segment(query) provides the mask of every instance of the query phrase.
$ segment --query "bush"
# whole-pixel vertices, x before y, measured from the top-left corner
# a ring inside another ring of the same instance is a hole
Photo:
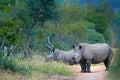
[[[31,71],[28,65],[22,64],[20,64],[20,61],[18,57],[18,59],[14,57],[8,56],[7,56],[4,58],[3,59],[4,54],[2,51],[0,54],[0,68],[6,70],[11,70],[12,72],[16,72],[20,73],[24,75],[30,75],[31,74],[30,70]]]
[[[62,63],[58,63],[53,61],[54,62],[47,62],[49,63],[45,62],[45,61],[44,57],[39,55],[33,55],[32,58],[30,58],[20,59],[22,58],[21,56],[15,57],[9,57],[11,56],[4,58],[6,59],[2,59],[2,57],[0,60],[2,60],[1,63],[3,65],[0,65],[1,67],[1,69],[7,70],[11,70],[12,72],[16,72],[21,74],[24,75],[31,75],[33,71],[34,72],[46,74],[50,74],[49,73],[61,75],[68,76],[73,76],[74,74],[70,69],[69,70],[67,65],[66,67],[66,65]]]
[[[113,61],[111,66],[110,69],[109,76],[111,77],[108,77],[112,79],[110,80],[112,80],[116,79],[117,76],[117,79],[118,80],[120,80],[120,56],[119,52],[120,54],[120,49],[117,49],[116,53],[115,54],[114,61]]]
[[[19,64],[21,65],[18,65],[18,71],[16,72],[19,72],[24,75],[27,75],[25,74],[30,75],[31,74],[31,70],[33,69],[29,68],[31,67],[23,64]]]
[[[34,69],[36,71],[41,72],[39,73],[49,74],[49,73],[61,75],[68,76],[73,76],[74,74],[70,69],[69,70],[67,65],[66,67],[66,65],[62,63],[58,63],[53,61],[54,62],[45,63],[40,66],[35,66]]]
[[[85,38],[84,36],[84,41],[90,43],[104,43],[105,41],[104,36],[101,34],[97,32],[93,29],[86,29]]]
[[[73,76],[74,74],[74,72],[69,69],[68,66],[62,63],[58,63],[54,61],[52,62],[45,62],[44,57],[36,55],[34,55],[32,59],[29,63],[29,65],[31,65],[33,69],[33,71],[38,72],[45,74],[49,74],[49,73],[61,75],[68,76]],[[25,63],[27,63],[26,61]]]

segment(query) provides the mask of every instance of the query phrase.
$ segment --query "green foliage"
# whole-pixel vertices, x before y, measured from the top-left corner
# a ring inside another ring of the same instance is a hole
[[[110,31],[108,31],[109,27],[109,26],[111,22],[114,18],[114,14],[111,9],[109,5],[107,4],[109,3],[103,3],[103,4],[96,6],[95,6],[88,4],[87,5],[84,14],[85,12],[84,18],[90,22],[95,24],[95,31],[96,31],[103,35],[105,39],[105,40],[107,43],[110,39],[111,38],[107,36],[109,35],[106,36],[106,33]]]
[[[6,70],[11,70],[12,72],[16,72],[21,74],[24,75],[30,75],[31,73],[31,69],[28,65],[20,64],[21,59],[19,58],[17,58],[9,56],[3,57],[4,56],[4,52],[1,52],[0,55],[0,68]]]
[[[29,64],[30,65],[33,67],[33,71],[34,71],[46,74],[57,74],[67,76],[74,76],[75,74],[74,75],[73,71],[70,70],[67,65],[66,65],[62,63],[58,63],[53,61],[54,62],[48,62],[48,63],[44,61],[44,58],[42,56],[34,55],[32,60],[28,62],[29,61],[27,61]],[[25,62],[26,64],[26,61]]]
[[[18,72],[24,75],[31,75],[32,73],[31,74],[31,70],[30,66],[23,64],[22,64],[18,65],[17,73]]]
[[[12,44],[16,44],[16,43],[19,38],[18,33],[17,35],[17,30],[21,25],[21,21],[20,20],[15,18],[15,14],[12,12],[14,12],[14,8],[15,6],[13,1],[13,4],[11,0],[4,0],[6,1],[1,0],[0,5],[0,9],[1,7],[0,12],[0,17],[1,15],[0,20],[0,37],[2,38],[6,38],[5,42],[6,40],[6,44],[8,44],[8,46]]]
[[[62,63],[50,62],[51,63],[43,64],[43,65],[39,67],[35,67],[34,70],[42,73],[47,74],[48,73],[49,75],[49,73],[62,75],[67,76],[73,76],[74,74],[71,70],[67,68],[67,66]]]
[[[54,9],[55,7],[55,5],[54,0],[50,0],[44,1],[46,0],[38,0],[40,1],[36,0],[32,1],[34,0],[27,0],[26,3],[27,3],[27,7],[30,11],[30,15],[33,20],[34,23],[32,24],[36,24],[38,22],[43,22],[47,20],[48,19],[52,19],[56,16],[52,16],[56,14],[54,12],[56,11],[52,11],[56,9]]]
[[[52,62],[47,62],[49,63],[45,62],[45,61],[44,57],[40,55],[37,54],[37,55],[32,56],[32,58],[28,58],[24,59],[23,58],[20,54],[18,57],[14,58],[9,58],[9,63],[7,69],[9,69],[14,72],[20,73],[24,75],[32,75],[33,72],[47,74],[55,74],[67,76],[73,76],[75,75],[73,71],[70,70],[68,66],[62,63]]]
[[[120,67],[120,62],[119,64],[120,58],[119,59],[120,55],[119,53],[120,51],[119,49],[117,49],[114,60],[111,66],[111,72],[116,73],[120,72],[119,65]]]
[[[119,55],[120,51],[118,47],[117,50],[115,52],[115,56],[113,60],[112,64],[110,68],[109,77],[111,80],[116,79],[117,76],[117,79],[120,79],[120,75],[119,77],[120,73],[120,67],[119,69],[120,63],[119,64],[120,60],[120,53]]]
[[[3,36],[10,33],[14,31],[18,28],[19,21],[15,20],[17,21],[14,21],[11,15],[11,14],[4,12],[0,12],[1,17],[0,18],[0,24],[1,22],[0,27],[0,36]]]
[[[8,46],[12,45],[16,46],[16,50],[18,48],[22,50],[24,45],[31,53],[30,49],[31,50],[38,50],[42,52],[46,52],[47,50],[48,49],[44,46],[48,43],[47,38],[49,35],[51,41],[55,48],[57,48],[67,50],[71,49],[71,45],[75,43],[77,45],[80,41],[92,43],[103,42],[109,42],[110,44],[111,38],[111,34],[112,34],[109,28],[110,24],[114,17],[114,13],[111,10],[110,6],[106,3],[102,3],[98,5],[87,4],[83,7],[76,3],[80,0],[73,1],[71,0],[67,2],[60,4],[56,4],[55,0],[26,0],[28,1],[22,0],[7,0],[5,1],[1,0],[0,5],[0,36],[1,38],[0,43],[2,43],[2,40],[5,39],[5,41],[8,45]]]
[[[105,41],[104,36],[101,34],[97,32],[93,29],[87,29],[86,32],[85,36],[84,41],[90,43],[104,43]]]
[[[120,33],[120,14],[117,14],[111,25],[111,27],[114,33],[114,38],[116,42],[115,43],[115,47],[120,47],[119,43],[120,45],[120,35],[119,37]]]
[[[46,35],[44,26],[43,25],[44,21],[51,19],[55,19],[56,12],[55,9],[55,1],[53,0],[45,1],[47,0],[26,0],[28,1],[22,0],[17,0],[16,3],[15,14],[17,15],[15,15],[18,20],[19,18],[22,23],[21,30],[19,30],[19,35],[21,42],[18,43],[22,43],[17,45],[21,48],[24,46],[28,48],[28,50],[31,49],[37,50],[36,49],[43,51],[41,50],[45,50],[43,49],[37,49],[40,48],[45,48],[44,43],[44,38],[47,37],[43,35]],[[39,44],[41,45],[38,45]]]
[[[115,44],[114,43],[115,47],[114,45],[115,48],[114,55],[111,67],[110,66],[109,79],[112,80],[116,79],[119,80],[120,79],[120,75],[119,77],[120,73],[120,36],[119,38],[120,32],[120,25],[119,21],[120,23],[120,18],[119,14],[118,14],[113,22],[112,21],[111,28],[112,28],[114,32],[114,36]]]

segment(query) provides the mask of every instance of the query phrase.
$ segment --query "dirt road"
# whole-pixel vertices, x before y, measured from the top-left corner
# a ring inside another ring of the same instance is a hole
[[[75,70],[74,70],[77,74],[79,76],[75,77],[75,80],[106,80],[106,76],[107,72],[105,71],[105,67],[103,66],[92,66],[91,69],[92,73],[83,73],[77,70],[81,70],[79,68],[79,66],[75,66],[73,69],[75,68]]]
[[[90,73],[84,73],[80,72],[80,66],[76,65],[74,66],[70,66],[70,68],[74,71],[76,71],[74,72],[78,75],[74,77],[57,76],[55,76],[51,79],[54,80],[107,80],[106,77],[107,71],[105,71],[105,66],[104,65],[98,66],[92,66],[91,69],[92,72]]]

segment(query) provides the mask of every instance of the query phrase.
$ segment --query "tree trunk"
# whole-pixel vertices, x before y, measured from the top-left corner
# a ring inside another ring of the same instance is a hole
[[[58,39],[60,43],[60,45],[63,49],[63,46],[62,35],[60,32],[58,35]]]
[[[2,43],[0,48],[2,51],[5,45],[5,42],[6,36],[3,36]]]
[[[24,55],[25,58],[30,57],[31,57],[29,49],[29,36],[27,34],[26,41],[25,45],[23,45]]]
[[[9,56],[12,56],[14,52],[13,45],[11,45],[9,51]]]

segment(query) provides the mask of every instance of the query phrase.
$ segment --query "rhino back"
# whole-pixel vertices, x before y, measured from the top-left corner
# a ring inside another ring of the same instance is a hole
[[[71,60],[74,55],[73,52],[75,51],[71,50],[66,52],[65,53],[64,55],[66,60],[69,61]]]
[[[88,46],[86,46],[83,50],[83,51],[82,55],[84,59],[89,59],[93,60],[93,63],[98,63],[105,60],[108,56],[109,54],[109,46],[105,44],[92,44]]]
[[[69,50],[71,51],[60,51],[60,52],[57,59],[62,61],[65,62],[69,62],[72,58],[74,54],[73,55],[73,50]]]
[[[57,59],[59,61],[64,61],[64,52],[62,51],[60,51],[58,56]]]

